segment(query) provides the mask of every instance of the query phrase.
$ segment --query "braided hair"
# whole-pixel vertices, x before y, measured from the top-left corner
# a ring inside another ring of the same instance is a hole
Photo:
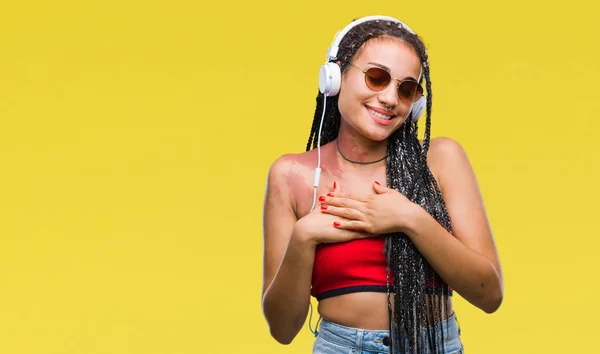
[[[387,284],[389,323],[391,338],[390,353],[423,353],[429,348],[430,353],[444,353],[443,316],[445,312],[444,307],[451,290],[416,248],[408,236],[404,232],[386,235],[385,249],[388,279]],[[413,48],[423,64],[423,78],[426,82],[426,121],[423,146],[418,139],[418,125],[409,118],[388,138],[387,145],[386,176],[388,186],[400,192],[410,200],[422,207],[449,232],[452,232],[449,217],[441,191],[427,164],[426,156],[430,145],[430,137],[432,94],[428,58],[424,43],[418,36],[409,32],[397,23],[385,20],[374,20],[357,25],[346,34],[340,43],[338,56],[342,73],[365,42],[375,38],[398,38]],[[327,144],[338,137],[341,116],[338,107],[338,96],[328,97],[326,107],[323,107],[323,95],[319,92],[316,99],[316,111],[305,151],[318,147],[318,128],[322,113],[325,108],[321,140],[321,145]],[[394,292],[394,305],[392,310],[390,292]],[[389,275],[393,276],[393,285],[390,285]]]

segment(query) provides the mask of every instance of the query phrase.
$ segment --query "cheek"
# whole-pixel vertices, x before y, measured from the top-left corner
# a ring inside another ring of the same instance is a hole
[[[411,106],[410,104],[400,103],[401,106],[398,108],[400,109],[399,113],[401,122],[403,122],[407,119],[409,114],[411,110]]]
[[[349,109],[346,103],[345,96],[344,96],[341,91],[338,97],[338,101],[337,104],[339,113],[340,111],[341,118],[342,120],[346,120],[348,116]]]
[[[340,91],[338,102],[338,109],[343,119],[347,120],[359,116],[363,113],[361,110],[363,98],[357,92],[351,91]]]

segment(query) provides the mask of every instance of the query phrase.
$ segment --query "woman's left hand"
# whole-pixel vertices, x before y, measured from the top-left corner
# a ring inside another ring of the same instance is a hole
[[[339,192],[339,186],[335,187],[333,193],[328,193],[328,195],[319,197],[322,212],[341,217],[348,220],[340,220],[334,223],[334,227],[350,230],[363,231],[374,234],[383,234],[397,232],[403,232],[408,228],[413,217],[419,212],[420,206],[412,202],[398,191],[383,186],[374,181],[373,186],[375,193],[369,197],[361,200]]]

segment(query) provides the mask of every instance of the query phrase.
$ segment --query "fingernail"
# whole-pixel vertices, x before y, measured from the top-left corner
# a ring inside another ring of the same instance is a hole
[[[320,196],[319,199],[320,202],[324,202],[325,201],[325,197],[324,196]]]
[[[379,185],[381,184],[377,181],[374,182],[378,185]]]
[[[326,210],[327,209],[327,205],[321,205],[321,210]]]
[[[334,196],[333,193],[327,193],[327,196],[332,197]]]
[[[334,181],[333,186],[334,189],[336,189],[336,185],[337,187],[336,181]]]
[[[333,223],[335,227],[339,227],[340,225],[340,223],[336,221]]]

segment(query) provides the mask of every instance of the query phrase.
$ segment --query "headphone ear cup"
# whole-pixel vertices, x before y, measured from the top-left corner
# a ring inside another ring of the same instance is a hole
[[[338,94],[340,89],[341,81],[341,73],[340,68],[337,64],[332,62],[329,62],[322,65],[319,72],[319,88],[321,93],[327,96],[334,96]]]
[[[427,99],[423,96],[421,96],[417,101],[413,103],[411,111],[411,118],[413,122],[417,121],[424,111],[426,107]]]

